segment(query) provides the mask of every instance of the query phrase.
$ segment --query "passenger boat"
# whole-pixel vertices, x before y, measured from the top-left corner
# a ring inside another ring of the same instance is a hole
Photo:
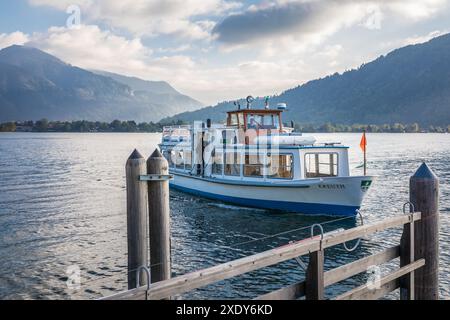
[[[349,147],[333,142],[319,144],[314,137],[307,136],[294,132],[294,128],[284,126],[281,117],[286,106],[282,103],[275,109],[270,109],[267,104],[265,108],[252,110],[250,101],[247,107],[228,112],[226,124],[212,124],[209,119],[206,123],[196,122],[191,126],[175,126],[165,127],[160,148],[169,163],[169,172],[175,177],[170,183],[171,187],[190,194],[241,206],[309,214],[352,216],[356,214],[373,180],[373,176],[350,176],[348,153]]]

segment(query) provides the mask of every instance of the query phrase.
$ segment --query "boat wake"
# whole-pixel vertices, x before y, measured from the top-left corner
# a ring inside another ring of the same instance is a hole
[[[224,209],[234,210],[241,211],[248,211],[259,212],[263,212],[267,211],[265,209],[261,209],[248,207],[236,206],[223,203],[220,203],[208,202],[207,205],[210,206],[219,208]]]

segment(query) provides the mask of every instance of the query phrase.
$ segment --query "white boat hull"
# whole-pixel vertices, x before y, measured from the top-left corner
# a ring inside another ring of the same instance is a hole
[[[352,216],[356,214],[369,187],[374,177],[369,176],[359,177],[338,177],[318,179],[310,179],[280,183],[257,183],[238,181],[232,182],[228,180],[211,178],[205,178],[172,172],[174,178],[170,183],[171,187],[190,194],[243,206],[308,214]]]

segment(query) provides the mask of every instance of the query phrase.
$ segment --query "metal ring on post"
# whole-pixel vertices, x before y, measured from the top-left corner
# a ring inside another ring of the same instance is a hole
[[[406,210],[406,206],[409,205],[410,207],[410,214],[411,212],[413,213],[415,212],[415,208],[413,203],[409,201],[408,201],[404,203],[403,208],[403,213],[406,214],[407,214]],[[412,212],[411,210],[412,208]]]
[[[314,236],[314,229],[315,227],[319,227],[321,232],[321,240],[323,240],[324,235],[324,231],[322,225],[320,224],[313,224],[311,227],[311,238],[315,237]]]
[[[148,292],[150,288],[151,278],[150,271],[146,266],[142,266],[138,268],[136,272],[137,272],[136,281],[136,288],[139,288],[140,284],[140,274],[141,270],[144,270],[147,276],[147,290]]]
[[[355,251],[360,244],[361,243],[361,239],[359,238],[353,248],[348,248],[345,241],[343,244],[343,245],[345,249],[347,252],[351,252]],[[364,225],[364,221],[361,213],[360,210],[357,210],[357,214],[360,216],[361,224],[362,225]]]
[[[315,227],[319,227],[319,228],[321,232],[320,246],[320,250],[322,250],[322,241],[324,237],[324,232],[323,228],[321,224],[313,224],[311,227],[311,238],[315,237],[314,236],[314,229]]]

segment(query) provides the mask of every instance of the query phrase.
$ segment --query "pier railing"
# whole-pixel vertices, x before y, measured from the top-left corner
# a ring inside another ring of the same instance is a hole
[[[318,235],[256,254],[176,277],[170,279],[170,253],[168,235],[168,223],[158,224],[158,228],[150,227],[150,246],[151,264],[159,266],[156,270],[144,268],[148,250],[142,250],[145,245],[145,234],[133,235],[130,239],[139,243],[130,243],[129,233],[129,273],[136,274],[136,270],[147,270],[147,278],[133,276],[129,278],[129,290],[104,298],[106,300],[152,300],[167,299],[217,282],[303,256],[308,255],[309,259],[305,280],[255,298],[260,300],[295,299],[320,300],[325,299],[325,288],[358,274],[366,272],[371,268],[387,263],[400,257],[400,266],[394,270],[333,298],[338,300],[353,299],[378,299],[400,287],[400,298],[405,300],[438,298],[438,233],[439,226],[438,217],[438,179],[424,163],[410,180],[410,212],[388,218],[342,231],[324,234],[323,230]],[[403,226],[403,233],[399,244],[358,260],[324,272],[324,256],[329,248],[382,231]],[[168,199],[154,198],[154,191],[149,191],[149,201],[154,203],[150,213],[150,221],[166,221],[168,216]],[[130,204],[137,199],[129,196],[129,228],[133,232],[139,228],[130,226],[130,214],[136,214],[131,207],[141,211],[141,216],[146,212],[141,205]],[[156,182],[141,176],[132,178],[134,182],[139,181],[149,181],[149,189]],[[168,182],[161,176],[159,180],[165,182],[167,190],[159,188],[159,194],[165,195],[168,191]],[[321,225],[314,225],[311,232],[321,230]],[[161,201],[167,202],[166,205],[154,205]],[[135,253],[141,250],[145,257]],[[149,162],[155,163],[155,159],[150,158]],[[159,157],[160,153],[155,153],[153,157]],[[157,162],[164,166],[164,161]],[[154,169],[150,176],[155,176]]]

